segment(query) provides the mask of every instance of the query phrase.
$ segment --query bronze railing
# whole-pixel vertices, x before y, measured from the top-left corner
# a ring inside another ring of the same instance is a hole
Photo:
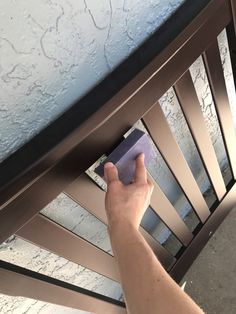
[[[0,164],[0,242],[4,241],[13,234],[116,281],[120,281],[114,257],[39,213],[41,209],[61,193],[65,193],[104,223],[107,223],[104,207],[104,192],[84,173],[101,155],[109,153],[121,140],[123,136],[137,121],[141,119],[162,156],[184,193],[200,221],[193,233],[178,214],[156,182],[151,204],[152,209],[182,243],[180,251],[174,256],[146,231],[142,227],[140,230],[166,269],[178,283],[219,225],[234,206],[236,201],[236,140],[217,40],[219,33],[226,27],[234,77],[236,76],[236,39],[235,35],[236,15],[236,0],[228,0],[194,1],[190,0],[184,3],[171,18],[134,53],[101,83],[53,123],[15,153]],[[126,313],[125,304],[121,302],[6,262],[0,261],[0,292],[11,295],[19,295],[97,313]],[[173,87],[195,143],[217,198],[213,206],[209,208],[184,157],[166,120],[158,101],[170,87]],[[230,183],[226,186],[205,123],[192,79],[188,68],[202,54],[232,175]]]

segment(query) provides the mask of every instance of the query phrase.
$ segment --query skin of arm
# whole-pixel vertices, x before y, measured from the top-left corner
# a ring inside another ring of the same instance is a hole
[[[133,182],[126,186],[119,180],[117,168],[110,162],[105,164],[105,177],[108,187],[106,195],[105,204],[108,221],[108,229],[114,254],[117,261],[122,285],[125,297],[128,314],[203,314],[203,312],[194,302],[174,281],[166,272],[139,231],[141,220],[150,202],[150,198],[153,190],[153,185],[147,178],[146,169],[144,163],[144,155],[140,154],[136,160],[136,167],[135,176]]]

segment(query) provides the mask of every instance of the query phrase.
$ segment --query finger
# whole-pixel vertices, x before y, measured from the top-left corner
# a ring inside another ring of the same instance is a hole
[[[119,179],[118,175],[118,171],[116,167],[113,163],[109,162],[107,163],[106,163],[104,167],[104,171],[105,179],[107,183],[108,184],[114,181],[118,181]]]
[[[147,183],[147,174],[144,162],[144,159],[145,157],[143,153],[136,158],[136,162],[135,177],[135,182],[143,183]]]

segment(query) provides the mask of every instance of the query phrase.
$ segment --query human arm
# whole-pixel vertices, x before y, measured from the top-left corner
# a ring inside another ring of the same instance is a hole
[[[203,314],[202,310],[198,307],[186,293],[181,290],[164,269],[139,231],[139,226],[144,213],[150,202],[153,185],[147,178],[147,174],[144,164],[144,156],[142,153],[136,160],[136,169],[134,182],[126,186],[119,180],[117,168],[112,164],[108,162],[105,166],[105,177],[107,182],[108,188],[106,196],[106,211],[108,219],[108,229],[114,254],[117,261],[128,310],[130,314],[178,314],[182,313],[195,314]]]

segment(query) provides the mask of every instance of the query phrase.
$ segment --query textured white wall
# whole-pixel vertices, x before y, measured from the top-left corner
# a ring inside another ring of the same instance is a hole
[[[1,0],[0,5],[0,142],[0,162],[64,111],[76,100],[93,86],[134,50],[148,35],[158,27],[183,0],[151,0],[145,1],[123,0],[101,0],[97,1],[87,0],[42,0],[37,2],[26,0],[17,1]]]

